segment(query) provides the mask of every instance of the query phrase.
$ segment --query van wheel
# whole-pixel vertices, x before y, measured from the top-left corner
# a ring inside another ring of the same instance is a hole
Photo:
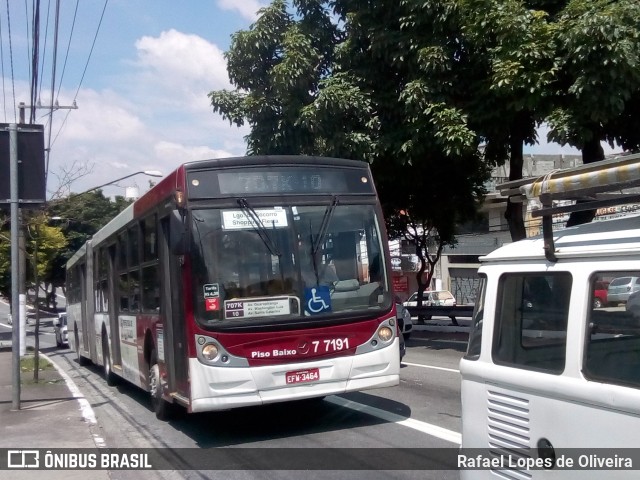
[[[108,386],[115,386],[117,383],[117,378],[112,370],[112,365],[110,357],[110,354],[106,332],[103,332],[102,341],[102,348],[104,368],[104,377],[106,382]]]
[[[172,404],[171,404],[162,398],[162,385],[159,367],[157,361],[157,355],[155,350],[153,350],[150,357],[150,363],[148,379],[148,384],[152,408],[156,416],[160,420],[169,420],[171,416]]]

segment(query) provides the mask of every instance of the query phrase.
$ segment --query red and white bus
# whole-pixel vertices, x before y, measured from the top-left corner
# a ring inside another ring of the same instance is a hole
[[[359,161],[301,156],[253,156],[184,163],[101,229],[67,263],[67,279],[69,343],[81,364],[89,361],[102,366],[109,385],[121,377],[149,391],[157,417],[166,417],[174,404],[185,406],[190,413],[309,398],[399,384],[400,361],[395,307],[390,284],[390,258],[382,213],[368,164]]]

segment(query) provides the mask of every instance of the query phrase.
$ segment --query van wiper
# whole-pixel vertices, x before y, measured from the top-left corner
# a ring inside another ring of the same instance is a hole
[[[263,242],[271,254],[281,258],[281,254],[279,251],[273,240],[269,234],[266,228],[253,207],[251,207],[245,198],[241,198],[236,201],[242,210],[252,221],[252,226]]]
[[[325,211],[316,239],[312,246],[312,252],[314,259],[318,250],[320,246],[323,242],[326,235],[330,220],[333,214],[338,203],[338,197],[334,195],[330,204]]]

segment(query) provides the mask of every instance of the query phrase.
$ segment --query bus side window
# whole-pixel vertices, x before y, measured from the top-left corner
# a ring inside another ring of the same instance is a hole
[[[566,337],[569,302],[572,280],[570,273],[518,273],[502,275],[499,285],[494,337],[493,358],[495,363],[527,369],[559,374],[564,370],[566,355]]]

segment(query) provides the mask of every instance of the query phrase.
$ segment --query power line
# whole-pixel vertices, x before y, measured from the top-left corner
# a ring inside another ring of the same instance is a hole
[[[17,116],[17,111],[15,89],[15,81],[13,60],[12,37],[11,30],[11,26],[9,6],[9,0],[6,0],[7,16],[8,33],[9,45],[9,52],[11,69],[12,91],[13,95],[14,117],[14,123]]]
[[[46,151],[45,174],[45,185],[46,185],[48,174],[49,163],[51,144],[51,131],[53,122],[54,102],[55,81],[56,73],[57,51],[59,23],[60,0],[56,0],[56,7],[54,29],[54,50],[52,62],[51,96],[50,107],[50,115],[48,129],[48,138]]]
[[[37,96],[38,78],[39,72],[38,68],[39,62],[39,44],[40,40],[39,36],[40,28],[40,0],[34,0],[33,17],[33,43],[32,64],[31,85],[30,96],[32,105],[36,105]],[[30,114],[30,119],[29,123],[35,123],[35,109],[31,109]]]
[[[4,118],[4,122],[7,123],[6,100],[5,76],[4,67],[4,51],[2,39],[2,19],[0,16],[0,72],[2,76],[2,85]]]
[[[62,84],[69,54],[70,50],[71,41],[73,36],[74,29],[78,12],[79,0],[76,0],[76,3],[73,20],[70,31],[66,54],[65,53],[65,58],[56,95],[56,98],[58,98]]]
[[[105,0],[105,2],[94,38],[92,44],[86,64],[77,90],[73,100],[76,100],[78,94],[87,71],[88,67],[97,38],[104,16],[107,5],[109,0]]]
[[[40,71],[44,71],[44,66],[47,48],[48,32],[50,13],[51,1],[49,0],[48,2],[45,32],[44,39],[44,43],[41,56],[42,62],[40,67]],[[41,95],[42,90],[42,86],[43,76],[40,76],[40,84],[38,88],[38,93],[37,98],[39,99]]]
[[[74,96],[73,102],[74,106],[78,95],[85,76],[87,71],[88,67],[96,42],[109,0],[105,0],[105,1],[100,18],[87,60],[79,83],[76,92]],[[52,142],[50,140],[49,149],[51,146],[57,139],[65,125],[71,112],[69,109],[57,133]]]

